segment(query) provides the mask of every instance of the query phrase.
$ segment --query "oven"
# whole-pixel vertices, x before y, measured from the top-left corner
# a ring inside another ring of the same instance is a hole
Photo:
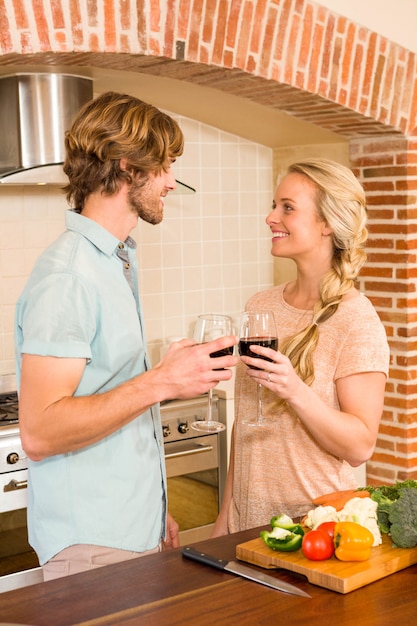
[[[35,553],[28,543],[26,510],[27,502],[27,458],[21,446],[18,423],[18,403],[16,389],[16,379],[14,375],[0,376],[0,576],[38,567],[39,563]]]
[[[193,421],[204,420],[206,416],[208,399],[206,395],[194,399],[169,401],[161,406],[161,416],[163,429],[168,489],[168,510],[180,526],[180,545],[208,539],[220,509],[225,487],[227,462],[227,449],[226,431],[211,433],[203,433],[193,430],[190,425]],[[226,423],[218,396],[213,394],[213,419]]]
[[[218,514],[225,486],[227,459],[226,432],[209,434],[193,431],[190,425],[193,421],[205,419],[207,408],[207,395],[189,400],[173,400],[162,404],[161,412],[168,483],[168,506],[170,512],[179,524],[181,544],[202,540],[209,537],[213,525]],[[16,390],[16,379],[14,375],[4,376],[0,377],[0,576],[35,568],[39,565],[36,555],[28,543],[26,510],[27,502],[27,458],[21,446],[18,422],[18,400]],[[218,397],[213,395],[213,418],[225,422],[225,417],[220,414]]]

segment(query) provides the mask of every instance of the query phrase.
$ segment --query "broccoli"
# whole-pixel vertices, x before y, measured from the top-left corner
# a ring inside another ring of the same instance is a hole
[[[398,508],[402,512],[393,514],[396,524],[394,532],[395,538],[393,542],[400,547],[407,547],[413,541],[411,547],[417,545],[417,481],[410,479],[402,481],[397,481],[394,485],[368,486],[364,488],[378,505],[377,514],[378,525],[382,533],[389,533],[392,535],[392,526],[391,513],[394,506],[394,512],[396,511],[397,503],[404,495],[404,493],[410,493]],[[404,528],[414,527],[413,533],[416,533],[416,540],[412,539],[407,535],[407,539],[399,537],[400,533],[405,533],[402,529],[404,524]],[[416,522],[412,523],[406,521],[406,512],[409,506],[414,513]]]
[[[417,488],[417,481],[412,479],[408,479],[403,481],[398,481],[394,484],[390,485],[381,485],[376,487],[372,486],[367,486],[363,488],[358,488],[358,491],[366,490],[370,494],[371,498],[377,501],[377,498],[384,496],[389,500],[394,501],[398,499],[400,494],[400,490],[406,488]]]
[[[382,533],[388,533],[390,529],[389,515],[391,507],[396,500],[398,496],[394,499],[391,499],[385,495],[382,490],[377,490],[371,497],[378,505],[377,511],[377,515],[378,525]]]
[[[399,498],[391,505],[389,513],[390,533],[393,543],[400,548],[410,548],[417,545],[417,489],[413,488],[405,488],[400,490]]]

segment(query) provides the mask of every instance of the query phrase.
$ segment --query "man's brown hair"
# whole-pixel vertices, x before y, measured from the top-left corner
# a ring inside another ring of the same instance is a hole
[[[113,92],[106,92],[85,104],[77,115],[70,129],[65,136],[66,156],[63,169],[69,180],[69,184],[64,188],[69,202],[77,209],[82,209],[86,199],[90,194],[98,190],[107,195],[112,195],[118,191],[123,181],[131,182],[133,177],[137,174],[159,173],[170,166],[171,162],[182,154],[184,143],[183,134],[176,121],[155,107],[132,96]],[[121,159],[124,164],[121,168]]]

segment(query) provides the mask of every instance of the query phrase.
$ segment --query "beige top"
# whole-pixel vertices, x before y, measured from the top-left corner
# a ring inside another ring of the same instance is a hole
[[[277,420],[259,429],[241,424],[240,419],[256,415],[256,383],[245,375],[246,366],[240,363],[236,372],[235,399],[235,449],[233,495],[229,511],[229,531],[233,532],[268,524],[271,516],[285,513],[293,517],[304,515],[311,508],[313,498],[332,491],[357,487],[352,467],[348,463],[324,450],[314,439],[299,420],[287,413],[282,413]],[[327,405],[339,408],[335,383],[337,379],[361,372],[378,371],[388,374],[389,362],[389,349],[384,328],[371,302],[364,295],[342,301],[334,315],[320,326],[320,337],[314,353],[315,378],[312,387]],[[296,333],[312,322],[312,311],[296,309],[285,302],[283,296],[284,284],[270,290],[258,293],[249,300],[247,309],[266,309],[274,311],[279,339]],[[264,417],[272,416],[275,395],[263,386]]]

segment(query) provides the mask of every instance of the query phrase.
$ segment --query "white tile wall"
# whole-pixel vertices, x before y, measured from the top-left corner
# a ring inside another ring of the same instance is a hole
[[[138,244],[139,277],[149,349],[153,364],[159,359],[160,347],[172,336],[191,336],[195,318],[200,312],[226,312],[236,319],[249,296],[256,291],[271,286],[273,282],[273,265],[270,253],[270,238],[265,219],[271,205],[273,189],[272,150],[187,118],[175,115],[185,134],[185,153],[174,165],[174,176],[199,190],[194,195],[171,195],[166,198],[163,224],[154,227],[141,221],[132,233]],[[26,281],[35,260],[48,243],[54,240],[63,229],[67,203],[60,189],[29,187],[0,187],[0,375],[14,372],[13,318],[15,302]]]

